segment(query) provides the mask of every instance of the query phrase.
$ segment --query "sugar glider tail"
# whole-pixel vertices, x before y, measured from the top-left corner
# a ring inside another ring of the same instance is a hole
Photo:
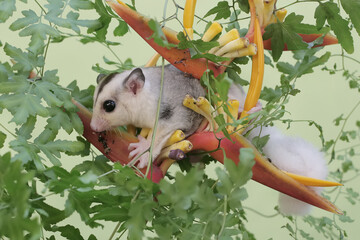
[[[263,150],[264,154],[268,157],[275,166],[284,171],[308,177],[320,179],[324,180],[327,176],[327,165],[323,153],[302,138],[296,137],[286,136],[280,132],[280,130],[274,127],[259,127],[250,132],[249,137],[251,139],[257,136],[264,136],[269,135],[270,139],[264,147]],[[279,208],[280,212],[286,215],[305,215],[309,213],[311,209],[311,205],[308,204],[286,195],[280,193],[279,202]],[[318,194],[322,191],[322,187],[308,187],[313,190]]]

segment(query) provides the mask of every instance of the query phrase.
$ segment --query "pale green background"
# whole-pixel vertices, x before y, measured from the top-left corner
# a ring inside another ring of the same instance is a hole
[[[288,103],[287,110],[292,113],[287,118],[298,119],[311,119],[323,125],[326,139],[335,138],[341,128],[333,126],[333,120],[342,113],[347,114],[360,98],[358,92],[349,89],[341,74],[331,75],[317,68],[314,74],[304,76],[298,80],[297,86],[302,92]],[[81,88],[87,88],[90,84],[94,84],[97,74],[90,69],[94,64],[99,63],[103,66],[102,57],[105,56],[114,60],[110,52],[99,44],[82,45],[77,39],[69,39],[63,43],[50,45],[45,69],[59,69],[60,85],[65,86],[76,78]],[[285,218],[280,217],[270,218],[264,218],[248,210],[247,214],[248,218],[247,228],[259,239],[290,239],[287,230],[280,228],[288,222]],[[135,65],[143,65],[155,52],[132,30],[131,33],[119,39],[123,44],[113,49],[123,61],[130,56]],[[277,203],[278,192],[252,181],[246,186],[250,197],[244,202],[244,206],[256,209],[263,214],[270,215],[274,213],[273,209]],[[358,239],[359,233],[360,209],[359,205],[354,207],[343,199],[335,203],[351,217],[355,223],[343,225],[340,221],[336,221],[347,231],[349,239]],[[304,123],[293,124],[291,129],[286,131],[286,134],[301,136],[320,148],[321,143],[316,129]],[[138,11],[146,15],[161,20],[165,0],[137,0]],[[90,229],[80,222],[79,216],[75,214],[68,223],[80,228],[84,236],[94,234],[100,239],[107,239],[117,223],[107,223],[104,229]],[[3,43],[8,42],[14,46],[23,48],[27,46],[28,39],[19,38],[17,32],[8,31],[8,24],[0,24],[0,39]],[[306,4],[304,8],[299,5],[288,8],[288,12],[295,12],[306,15],[306,20],[313,23],[312,16],[316,5]],[[266,65],[264,85],[272,86],[279,82],[280,74]],[[198,0],[196,12],[200,17],[218,2],[213,0]],[[18,11],[9,22],[13,22],[15,18],[21,16],[20,11],[30,8],[38,12],[38,8],[32,0],[27,6],[19,1],[17,5]],[[63,165],[69,168],[83,160],[79,158],[63,158]],[[317,216],[326,216],[332,219],[332,214],[315,208],[312,213]],[[359,36],[354,32],[356,53],[352,57],[359,58]],[[60,209],[63,205],[64,201],[55,197],[49,197],[49,202],[58,204]],[[333,57],[327,66],[332,67],[335,61],[340,68],[340,57]],[[340,46],[330,46],[325,49],[337,53],[341,53]],[[353,71],[357,69],[358,65],[346,60],[346,66]],[[168,14],[174,13],[173,2],[169,0],[168,7]],[[243,70],[242,78],[249,79],[250,69]],[[348,185],[359,191],[358,179]],[[314,234],[315,239],[323,239],[317,236],[314,229],[305,228],[308,233]],[[7,124],[11,117],[1,115],[2,124]],[[177,30],[181,27],[174,20],[169,26]],[[0,56],[1,61],[9,60],[1,51]],[[203,30],[204,26],[200,24],[195,27],[199,31]],[[350,126],[352,130],[355,117],[350,119]],[[93,19],[93,12],[86,12],[88,17]],[[288,1],[279,1],[278,6],[288,3]],[[213,169],[208,169],[209,174],[214,176]],[[359,158],[353,160],[359,167]],[[185,1],[178,0],[179,5],[183,5]],[[246,27],[246,21],[242,21],[243,27]],[[280,128],[285,129],[285,125],[279,125]],[[8,136],[7,143],[13,139]],[[283,56],[280,61],[287,61]],[[359,116],[359,109],[354,116]],[[181,11],[178,18],[182,18]],[[7,151],[2,149],[0,153]],[[11,129],[15,126],[11,124]]]

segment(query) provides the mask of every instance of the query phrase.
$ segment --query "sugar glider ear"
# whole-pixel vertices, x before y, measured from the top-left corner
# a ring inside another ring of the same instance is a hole
[[[126,88],[132,92],[136,95],[140,89],[141,90],[143,88],[145,81],[145,77],[141,69],[139,68],[137,68],[133,70],[125,80],[124,83],[125,88]]]
[[[101,81],[102,80],[108,75],[105,74],[100,74],[98,75],[96,81],[98,85]]]

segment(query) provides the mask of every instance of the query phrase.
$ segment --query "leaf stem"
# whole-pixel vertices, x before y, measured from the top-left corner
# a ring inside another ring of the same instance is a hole
[[[18,137],[9,130],[1,123],[0,122],[0,126],[7,132],[15,138],[16,138]]]
[[[330,56],[333,57],[340,57],[349,59],[359,64],[360,64],[360,61],[352,57],[342,54],[334,54]]]
[[[46,10],[44,9],[42,5],[37,1],[39,0],[35,0],[36,3],[45,14],[47,14]]]
[[[347,123],[347,122],[351,116],[360,104],[360,101],[357,102],[357,103],[349,113],[344,119],[344,121],[338,135],[337,136],[332,147],[332,151],[330,152],[334,153],[335,152],[335,148],[338,141],[341,136],[341,134],[342,134]],[[334,158],[334,154],[332,154],[332,157],[329,162],[330,163],[332,162]]]
[[[45,62],[47,55],[51,39],[50,35],[49,37],[48,35],[48,40],[45,48],[44,57],[44,66],[42,66],[41,71],[41,76],[40,74],[41,78],[42,78],[44,74],[45,66],[46,60]]]
[[[271,215],[267,215],[260,212],[254,209],[249,207],[243,206],[242,208],[253,212],[265,218],[271,218],[275,217],[279,215],[279,213],[275,213]]]

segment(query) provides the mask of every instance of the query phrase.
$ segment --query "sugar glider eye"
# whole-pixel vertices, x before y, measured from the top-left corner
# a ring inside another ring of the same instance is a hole
[[[112,100],[107,100],[103,103],[103,107],[106,112],[112,112],[115,108],[116,105],[114,101]]]

